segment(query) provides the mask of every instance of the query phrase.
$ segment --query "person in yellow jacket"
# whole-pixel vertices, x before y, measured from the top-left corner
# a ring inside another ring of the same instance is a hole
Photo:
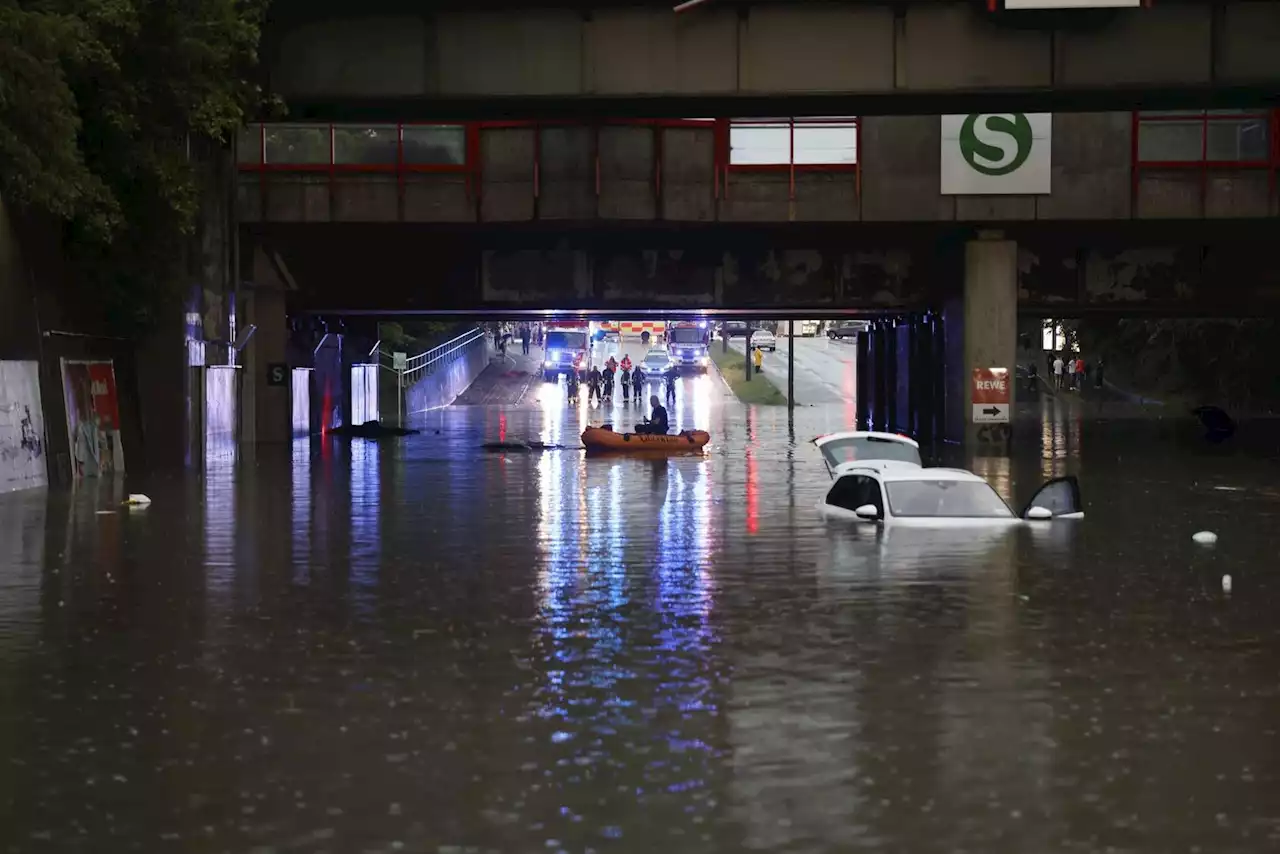
[[[753,356],[755,371],[758,375],[762,370],[763,358],[763,351],[756,347],[753,352]]]

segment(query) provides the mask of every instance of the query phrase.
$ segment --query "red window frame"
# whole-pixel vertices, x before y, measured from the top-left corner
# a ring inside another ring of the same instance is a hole
[[[1199,173],[1202,199],[1207,195],[1209,175],[1214,170],[1268,170],[1269,194],[1274,197],[1277,186],[1277,172],[1280,168],[1280,110],[1259,110],[1250,112],[1217,114],[1207,110],[1197,114],[1149,111],[1134,111],[1131,115],[1131,162],[1132,197],[1136,204],[1143,171],[1195,171]],[[1208,156],[1209,127],[1216,123],[1240,122],[1242,120],[1263,120],[1268,128],[1267,154],[1265,158],[1244,160],[1210,160]],[[1165,123],[1200,124],[1200,158],[1188,160],[1144,160],[1140,152],[1140,136],[1144,125]]]
[[[854,177],[856,193],[861,194],[861,123],[858,117],[789,117],[783,118],[748,119],[715,119],[717,178],[723,169],[725,192],[727,198],[729,177],[731,172],[787,172],[789,180],[789,199],[795,201],[796,174],[808,172],[833,173],[851,173]],[[855,163],[808,163],[796,164],[795,159],[795,132],[797,126],[816,125],[830,125],[838,123],[848,123],[854,127]],[[785,125],[789,132],[789,154],[787,163],[753,164],[732,164],[731,132],[734,127],[748,127],[752,125],[772,126]]]
[[[238,170],[259,173],[264,184],[269,173],[326,173],[332,179],[339,174],[394,173],[402,190],[406,174],[463,174],[469,198],[474,188],[478,191],[481,174],[480,138],[482,131],[500,129],[534,129],[533,185],[535,199],[541,194],[541,129],[548,127],[591,127],[594,135],[595,190],[598,197],[601,190],[599,132],[602,127],[649,127],[654,132],[654,193],[660,196],[662,187],[662,130],[670,128],[693,128],[710,130],[714,133],[713,163],[715,194],[720,199],[722,185],[726,196],[730,172],[788,172],[790,199],[795,199],[796,174],[808,172],[849,173],[853,175],[857,192],[861,192],[861,123],[855,118],[790,118],[784,119],[741,120],[721,119],[645,119],[563,122],[507,121],[463,122],[458,121],[341,123],[309,122],[277,123],[281,126],[328,128],[329,156],[327,163],[296,163],[268,162],[266,155],[268,123],[255,123],[247,126],[256,132],[258,143],[258,162],[238,162]],[[787,163],[765,164],[731,164],[730,127],[753,123],[776,125],[784,122],[790,129],[791,154]],[[827,125],[846,122],[854,126],[855,163],[794,163],[795,129],[809,124]],[[461,164],[419,164],[404,162],[404,128],[433,126],[462,127],[466,137],[465,162]],[[335,129],[346,128],[396,127],[397,150],[395,163],[364,164],[336,162]]]

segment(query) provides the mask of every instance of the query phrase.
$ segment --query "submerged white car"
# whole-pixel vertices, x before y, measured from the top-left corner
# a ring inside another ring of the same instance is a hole
[[[1017,524],[1025,520],[1080,519],[1084,516],[1078,482],[1074,477],[1055,478],[1042,485],[1020,515],[1016,515],[987,481],[969,471],[922,466],[918,444],[909,438],[889,433],[857,431],[829,435],[815,439],[834,482],[820,506],[824,514],[870,522],[935,526],[953,526]]]

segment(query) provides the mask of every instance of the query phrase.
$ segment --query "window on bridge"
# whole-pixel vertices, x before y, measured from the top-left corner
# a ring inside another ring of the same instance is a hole
[[[1144,112],[1137,114],[1135,131],[1138,135],[1137,160],[1139,165],[1194,166],[1209,164],[1228,164],[1262,166],[1271,164],[1274,115],[1265,111],[1249,110]]]
[[[393,124],[362,126],[333,125],[335,165],[395,166],[398,162],[400,126]]]
[[[753,119],[731,120],[729,128],[729,166],[796,166],[833,167],[856,166],[858,151],[857,121],[853,118],[799,118],[795,119]]]
[[[403,163],[413,165],[448,166],[466,166],[466,128],[462,125],[405,125],[401,128],[403,143]]]
[[[330,126],[326,124],[273,124],[266,127],[262,148],[264,164],[313,165],[329,165],[332,155]]]

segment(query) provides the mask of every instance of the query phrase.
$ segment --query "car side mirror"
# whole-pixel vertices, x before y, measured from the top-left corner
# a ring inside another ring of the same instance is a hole
[[[1036,506],[1030,508],[1027,512],[1027,518],[1030,520],[1044,521],[1053,519],[1053,512],[1047,508]]]
[[[865,520],[875,520],[879,518],[879,510],[873,505],[867,504],[858,507],[855,511],[855,515],[860,519]]]

